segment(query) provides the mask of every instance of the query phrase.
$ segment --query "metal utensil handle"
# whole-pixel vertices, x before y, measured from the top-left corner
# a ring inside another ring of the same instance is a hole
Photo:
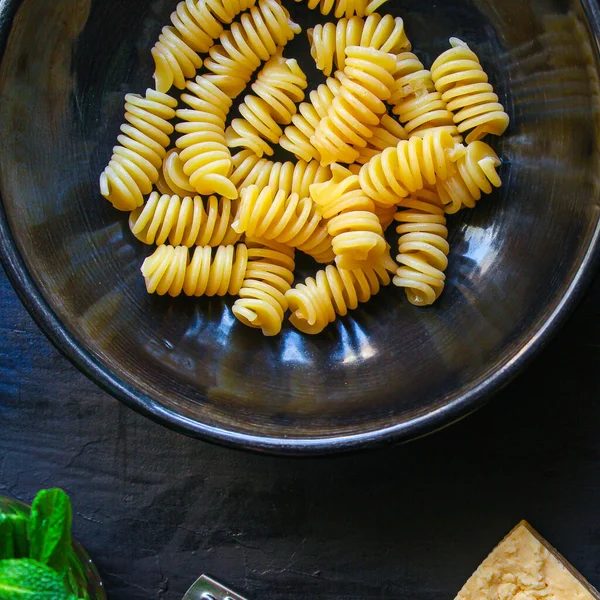
[[[183,600],[247,600],[218,582],[203,574],[192,586],[185,595]]]

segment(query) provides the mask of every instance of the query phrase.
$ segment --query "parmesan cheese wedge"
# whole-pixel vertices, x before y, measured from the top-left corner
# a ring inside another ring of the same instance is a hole
[[[457,595],[455,600],[600,600],[600,594],[545,540],[527,523],[527,522],[522,521],[504,538],[481,564]]]

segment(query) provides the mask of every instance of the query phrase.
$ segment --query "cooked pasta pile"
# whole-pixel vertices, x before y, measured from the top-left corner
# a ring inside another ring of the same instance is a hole
[[[119,210],[130,212],[129,225],[135,238],[156,248],[140,267],[149,293],[174,296],[235,296],[232,312],[239,321],[270,336],[278,335],[286,318],[302,333],[316,334],[391,283],[405,291],[408,302],[419,307],[432,305],[444,291],[450,249],[446,216],[471,207],[500,184],[498,155],[482,138],[503,135],[510,121],[478,58],[466,43],[456,38],[428,69],[413,52],[401,18],[375,13],[387,0],[299,0],[335,20],[307,30],[313,60],[328,79],[311,90],[298,61],[284,56],[284,47],[302,31],[279,0],[182,0],[152,50],[155,86],[144,95],[128,94],[125,99],[125,121],[108,165],[100,177],[100,192]],[[307,254],[322,266],[315,275],[295,284],[296,252]],[[256,72],[256,79],[239,105],[239,117],[231,119],[229,112]],[[386,233],[395,221],[398,252],[394,261]],[[278,145],[295,159],[280,163],[270,159]]]

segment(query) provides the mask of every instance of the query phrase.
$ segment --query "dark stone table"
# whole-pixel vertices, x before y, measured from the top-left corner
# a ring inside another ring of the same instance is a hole
[[[99,565],[111,600],[179,599],[199,574],[210,573],[253,600],[353,599],[450,600],[486,554],[516,522],[525,517],[593,582],[600,586],[600,278],[560,334],[524,374],[476,415],[434,436],[401,447],[334,458],[302,460],[265,457],[220,448],[177,435],[135,414],[101,391],[58,354],[28,316],[0,270],[0,492],[30,502],[38,488],[61,486],[71,495],[75,506],[74,532]]]

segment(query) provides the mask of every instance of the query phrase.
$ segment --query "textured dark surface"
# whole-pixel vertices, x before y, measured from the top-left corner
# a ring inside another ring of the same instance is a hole
[[[74,530],[103,572],[110,600],[178,599],[201,572],[209,572],[253,600],[372,599],[450,600],[491,547],[521,518],[527,518],[595,584],[600,586],[600,438],[597,427],[600,422],[600,279],[563,330],[528,370],[480,412],[445,431],[402,447],[336,458],[296,460],[272,458],[223,449],[177,435],[141,417],[100,391],[54,350],[27,315],[0,270],[0,492],[30,502],[38,487],[62,486],[72,495],[76,510]]]
[[[112,600],[178,599],[201,572],[208,572],[254,600],[355,599],[449,600],[492,546],[521,518],[527,518],[595,584],[600,584],[599,439],[600,280],[561,334],[526,373],[477,415],[446,431],[404,447],[331,459],[290,460],[243,454],[181,437],[140,417],[108,397],[59,356],[32,323],[2,275],[0,285],[0,492],[29,502],[39,487],[62,486],[71,494],[76,508],[75,533],[97,562]],[[223,409],[228,394],[243,395],[247,372],[261,380],[251,391],[279,419],[280,397],[262,392],[262,364],[271,359],[271,386],[286,386],[289,414],[302,407],[291,405],[293,385],[323,390],[323,401],[305,412],[306,427],[330,428],[330,412],[351,409],[352,399],[368,398],[358,385],[342,387],[324,371],[319,378],[308,378],[303,368],[280,370],[280,341],[270,342],[236,328],[233,361],[217,372],[224,344],[217,334],[224,314],[219,303],[170,303],[145,296],[137,267],[148,250],[132,243],[122,217],[96,198],[96,181],[121,121],[123,91],[141,91],[149,81],[148,46],[168,17],[169,4],[159,1],[24,0],[7,66],[3,68],[3,131],[20,133],[0,137],[3,195],[20,250],[56,314],[114,370],[137,363],[146,370],[135,375],[141,388],[154,379],[170,393],[197,396],[220,373],[214,408]],[[597,132],[594,127],[596,72],[578,32],[567,28],[563,45],[548,42],[552,22],[540,22],[544,6],[565,14],[571,5],[565,0],[537,1],[538,12],[506,9],[507,4],[481,0],[491,20],[508,11],[500,36],[462,17],[472,2],[448,2],[434,13],[444,27],[429,52],[439,51],[451,31],[473,40],[494,67],[498,84],[508,80],[514,124],[501,152],[511,164],[503,195],[460,217],[454,229],[451,283],[438,308],[423,312],[390,304],[391,290],[315,344],[286,333],[316,363],[354,357],[356,368],[344,381],[363,382],[362,374],[391,356],[386,347],[357,361],[363,346],[338,342],[348,329],[364,342],[362,324],[369,324],[369,337],[390,332],[413,363],[388,360],[384,381],[389,402],[422,411],[421,395],[443,368],[437,354],[428,353],[437,340],[446,348],[441,354],[460,375],[452,386],[467,388],[507,358],[517,356],[528,337],[557,308],[585,253],[598,219]],[[416,0],[404,4],[427,10],[411,14],[415,44],[430,36],[428,6]],[[230,400],[230,414],[239,428],[265,424],[260,414]],[[365,403],[340,429],[360,430],[366,417],[375,419],[373,403]],[[444,346],[446,322],[460,330],[458,350]],[[396,422],[386,403],[380,403],[378,422]],[[404,339],[382,321],[383,315],[398,327]],[[436,368],[419,361],[421,351]],[[394,386],[410,390],[401,397]]]

